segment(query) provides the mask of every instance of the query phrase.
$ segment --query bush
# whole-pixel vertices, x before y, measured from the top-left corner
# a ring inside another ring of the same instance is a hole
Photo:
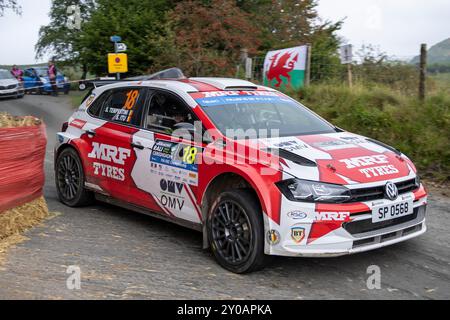
[[[291,95],[332,123],[348,131],[367,136],[384,142],[397,148],[409,156],[415,163],[423,175],[442,181],[450,181],[450,95],[445,92],[435,93],[429,96],[423,104],[414,97],[403,95],[393,89],[381,86],[364,87],[358,86],[351,89],[343,85],[327,84],[311,86]]]

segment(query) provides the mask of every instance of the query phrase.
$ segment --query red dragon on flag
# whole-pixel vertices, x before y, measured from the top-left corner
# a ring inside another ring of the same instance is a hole
[[[272,86],[276,88],[285,87],[291,87],[295,89],[302,87],[304,83],[306,64],[306,59],[308,47],[305,46],[298,47],[269,52],[266,57],[264,65],[264,79],[265,85]]]

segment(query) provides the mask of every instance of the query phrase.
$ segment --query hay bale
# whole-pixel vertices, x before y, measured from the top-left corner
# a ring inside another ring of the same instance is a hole
[[[42,222],[49,214],[47,205],[44,198],[40,196],[40,198],[10,210],[0,213],[0,242],[12,236],[18,235]]]
[[[23,117],[13,116],[9,114],[5,113],[0,113],[0,128],[11,128],[22,127],[37,126],[42,124],[42,121],[32,116],[25,116]]]

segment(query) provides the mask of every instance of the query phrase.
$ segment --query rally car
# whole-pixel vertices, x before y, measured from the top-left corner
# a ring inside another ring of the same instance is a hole
[[[56,184],[60,200],[66,205],[75,207],[89,204],[95,199],[170,221],[203,232],[204,248],[210,248],[219,264],[231,272],[244,273],[262,269],[269,256],[324,257],[347,255],[379,248],[419,236],[426,231],[425,221],[427,194],[410,159],[399,151],[378,141],[347,132],[334,126],[283,93],[242,80],[217,78],[182,78],[141,81],[128,81],[96,86],[58,134],[55,156]]]

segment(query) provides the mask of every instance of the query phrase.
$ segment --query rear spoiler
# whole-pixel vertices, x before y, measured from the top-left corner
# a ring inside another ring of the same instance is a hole
[[[186,78],[183,73],[179,68],[172,68],[165,70],[149,75],[145,75],[128,78],[122,80],[118,80],[109,78],[99,79],[84,81],[79,81],[79,90],[83,91],[89,88],[97,88],[111,84],[123,82],[138,81],[158,80],[167,79],[177,80]]]

